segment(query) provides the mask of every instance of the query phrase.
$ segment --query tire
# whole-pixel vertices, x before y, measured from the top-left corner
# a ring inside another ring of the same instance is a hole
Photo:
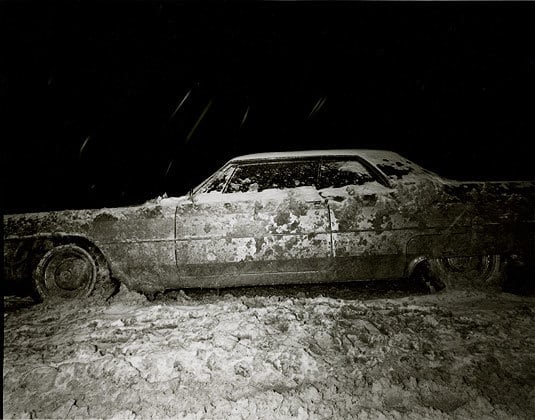
[[[73,244],[67,244],[54,247],[44,254],[40,260],[33,274],[34,284],[35,289],[41,300],[47,300],[51,298],[79,298],[88,297],[94,289],[98,274],[98,269],[96,261],[88,251],[81,247]]]
[[[411,281],[415,286],[419,288],[423,288],[429,293],[435,293],[440,291],[447,286],[442,282],[431,268],[430,266],[430,262],[426,260],[419,262],[414,269],[409,277],[409,281]]]
[[[429,260],[429,265],[433,276],[439,281],[449,288],[469,288],[493,290],[501,289],[504,278],[504,265],[500,255],[486,255],[482,256],[446,258]]]

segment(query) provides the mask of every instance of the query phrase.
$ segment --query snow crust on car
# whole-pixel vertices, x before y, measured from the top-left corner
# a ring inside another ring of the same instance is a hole
[[[184,202],[188,199],[186,196],[181,196],[179,197],[167,197],[163,198],[159,197],[156,199],[156,203],[163,206],[169,206],[173,207],[178,205]]]
[[[358,189],[358,194],[365,195],[369,195],[383,193],[386,188],[385,186],[376,181],[372,181],[361,185],[349,185],[342,187],[332,187],[324,188],[317,191],[323,197],[339,197],[345,199],[347,199],[355,196],[357,193],[356,189]]]
[[[303,200],[315,200],[318,196],[318,192],[313,186],[303,186],[290,189],[278,189],[272,188],[263,190],[259,192],[255,191],[224,193],[213,191],[208,193],[200,194],[195,201],[197,203],[212,203],[224,201],[246,201],[269,200],[281,200],[286,198],[290,195]]]
[[[363,169],[362,164],[356,161],[346,161],[348,162],[343,162],[338,168],[339,171],[357,173],[361,173]]]

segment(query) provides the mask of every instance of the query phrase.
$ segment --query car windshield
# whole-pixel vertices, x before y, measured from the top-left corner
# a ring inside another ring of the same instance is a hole
[[[225,186],[233,173],[235,169],[235,165],[229,165],[226,167],[224,167],[215,173],[206,181],[201,184],[193,190],[193,194],[203,193],[218,192],[222,192]]]

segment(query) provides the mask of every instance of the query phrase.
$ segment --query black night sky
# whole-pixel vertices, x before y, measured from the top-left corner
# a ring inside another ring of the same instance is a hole
[[[0,74],[3,210],[7,212],[128,205],[139,203],[161,194],[178,195],[195,185],[233,156],[252,152],[328,148],[384,148],[394,150],[445,176],[463,179],[535,178],[530,144],[535,136],[535,4],[525,3],[364,3],[282,2],[278,3],[134,1],[70,2],[11,1],[0,3]]]

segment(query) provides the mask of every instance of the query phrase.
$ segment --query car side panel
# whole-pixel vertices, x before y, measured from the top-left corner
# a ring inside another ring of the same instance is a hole
[[[257,202],[255,217],[256,222],[263,232],[260,246],[258,250],[258,258],[263,261],[262,271],[266,273],[281,271],[288,273],[307,272],[321,272],[325,274],[319,277],[325,279],[330,266],[332,253],[332,247],[328,209],[325,202],[313,187],[289,189],[283,198],[273,199],[268,199]]]
[[[252,193],[214,194],[209,198],[202,198],[195,204],[189,204],[177,208],[176,241],[176,258],[181,282],[190,285],[228,286],[241,284],[244,279],[238,277],[272,273],[269,276],[269,284],[285,282],[285,273],[314,272],[324,270],[328,267],[331,254],[331,242],[326,205],[299,200],[296,195],[286,191],[278,191],[274,194],[269,192],[263,193]]]
[[[331,223],[333,243],[334,263],[334,275],[337,280],[361,280],[368,279],[401,277],[405,269],[405,245],[411,234],[411,229],[407,230],[408,226],[404,225],[401,216],[395,212],[396,207],[394,199],[389,196],[390,191],[387,187],[376,185],[374,191],[358,186],[349,186],[344,189],[349,193],[343,199],[339,196],[334,199],[329,199],[329,207],[331,214]]]
[[[7,275],[15,276],[19,273],[27,274],[33,268],[26,265],[35,263],[34,259],[37,258],[59,238],[63,243],[69,238],[83,238],[97,246],[109,262],[113,276],[119,278],[131,288],[146,291],[161,290],[161,284],[177,278],[174,250],[175,220],[175,206],[165,206],[154,204],[112,209],[86,210],[75,210],[8,216],[4,217],[4,225],[8,234],[6,239],[17,252],[13,262],[7,261],[9,268]],[[23,266],[29,269],[21,271]],[[26,261],[21,261],[24,254]]]
[[[245,260],[250,259],[255,247],[255,234],[257,230],[254,219],[254,203],[246,200],[242,201],[234,200],[222,201],[223,196],[219,199],[203,201],[202,197],[195,203],[187,203],[176,208],[176,259],[179,276],[189,284],[188,277],[192,278],[193,285],[196,277],[217,277],[234,276],[239,272],[239,263]]]
[[[174,251],[174,234],[175,206],[163,206],[155,205],[133,209],[125,209],[124,211],[97,217],[89,232],[89,236],[94,239],[96,244],[108,259],[114,276],[118,277],[130,287],[140,291],[150,292],[161,290],[163,284],[177,278],[177,274]]]

